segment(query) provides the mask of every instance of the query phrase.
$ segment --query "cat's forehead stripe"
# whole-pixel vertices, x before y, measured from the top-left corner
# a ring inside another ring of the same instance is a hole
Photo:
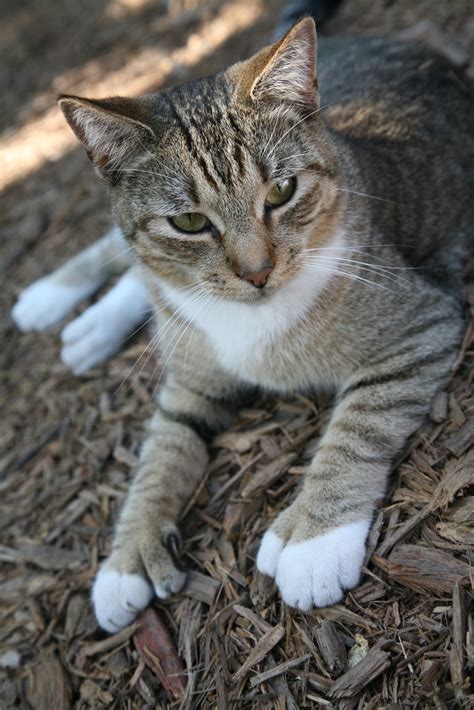
[[[203,80],[195,85],[192,92],[182,87],[177,87],[165,96],[174,122],[182,134],[189,152],[196,161],[205,179],[212,188],[217,191],[223,186],[228,190],[233,183],[246,175],[245,154],[243,135],[243,128],[239,123],[238,117],[231,113],[231,99],[228,88],[223,80],[216,86],[211,87]],[[192,111],[188,110],[192,104]]]
[[[189,153],[197,160],[203,174],[208,183],[215,189],[217,190],[218,186],[215,180],[211,174],[204,158],[198,151],[190,129],[184,119],[183,114],[179,111],[170,95],[166,96],[171,113],[177,124],[184,138]]]

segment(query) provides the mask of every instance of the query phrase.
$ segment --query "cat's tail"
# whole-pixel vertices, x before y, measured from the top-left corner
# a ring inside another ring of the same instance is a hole
[[[291,28],[297,21],[303,17],[310,16],[314,18],[317,24],[318,32],[324,31],[324,26],[328,19],[335,13],[342,1],[343,0],[290,0],[284,7],[278,23],[273,35],[275,41]]]

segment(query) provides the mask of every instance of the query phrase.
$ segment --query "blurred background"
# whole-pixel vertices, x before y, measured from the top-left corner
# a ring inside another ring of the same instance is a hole
[[[0,188],[0,341],[0,527],[2,531],[0,587],[0,707],[135,707],[151,707],[162,691],[151,673],[140,664],[127,637],[111,646],[92,646],[99,638],[87,596],[99,557],[106,554],[116,510],[123,499],[152,405],[154,361],[122,388],[131,367],[146,347],[148,336],[141,332],[124,352],[82,378],[73,377],[59,361],[59,326],[46,334],[20,334],[14,327],[8,314],[20,290],[102,235],[111,223],[106,192],[55,104],[60,91],[93,97],[134,95],[211,73],[251,54],[268,41],[278,20],[282,0],[0,0]],[[303,430],[315,436],[327,415],[329,403],[299,403],[243,414],[241,426],[254,427],[274,416],[280,422],[254,438],[222,440],[211,465],[217,479],[202,489],[197,505],[204,511],[185,523],[186,562],[207,578],[206,594],[191,593],[166,606],[166,619],[194,676],[195,695],[189,706],[226,707],[228,680],[251,650],[254,639],[224,611],[235,599],[262,614],[271,624],[286,619],[288,637],[272,663],[311,652],[312,693],[324,695],[337,672],[323,661],[310,638],[316,617],[296,616],[302,636],[268,590],[252,579],[254,549],[271,510],[286,504],[305,462]],[[398,707],[399,696],[418,702],[427,694],[437,708],[436,682],[447,688],[447,700],[454,701],[453,682],[464,683],[450,668],[448,640],[439,650],[435,639],[449,639],[450,593],[437,604],[410,589],[389,599],[382,581],[350,603],[340,634],[346,646],[355,633],[402,634],[409,654],[430,643],[442,655],[407,666],[399,646],[396,669],[379,678],[365,697],[372,707]],[[472,0],[345,0],[325,31],[335,34],[395,34],[433,46],[474,76],[474,6]],[[284,456],[293,431],[299,458],[289,474],[283,465],[278,480],[251,510],[235,509],[232,496],[248,479],[244,476],[221,497],[217,489],[245,465],[251,472]],[[426,471],[413,489],[398,473],[399,496],[380,523],[393,525],[421,509],[438,481],[430,464],[444,460],[445,450],[424,435],[418,441]],[[472,420],[472,369],[467,360],[451,387],[449,417],[435,430],[441,439]],[[261,695],[269,707],[302,707],[309,703],[306,684],[291,673],[282,685],[265,690],[239,684],[238,693],[250,707]],[[211,624],[210,601],[224,624],[226,628]],[[448,610],[442,618],[433,611],[441,605]],[[233,581],[221,571],[235,569]],[[463,539],[452,554],[461,555]],[[240,526],[240,537],[233,539],[233,530]],[[226,637],[226,653],[218,646]],[[282,421],[290,422],[284,435]]]

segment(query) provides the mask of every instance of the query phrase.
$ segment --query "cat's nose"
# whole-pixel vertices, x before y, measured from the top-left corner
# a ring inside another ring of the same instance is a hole
[[[269,276],[273,270],[273,264],[270,260],[261,265],[263,266],[259,270],[254,272],[242,270],[238,272],[239,277],[245,280],[249,281],[257,288],[263,288],[265,285]]]

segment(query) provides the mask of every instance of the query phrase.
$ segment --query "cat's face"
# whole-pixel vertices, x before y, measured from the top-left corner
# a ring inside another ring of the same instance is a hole
[[[301,267],[306,249],[326,246],[337,229],[339,202],[337,163],[319,116],[314,70],[315,64],[314,25],[308,20],[297,25],[283,41],[222,74],[136,101],[71,103],[72,99],[63,99],[66,116],[87,147],[97,168],[111,181],[111,197],[116,216],[140,259],[157,278],[181,289],[201,283],[224,299],[251,302],[268,298],[292,278]]]

